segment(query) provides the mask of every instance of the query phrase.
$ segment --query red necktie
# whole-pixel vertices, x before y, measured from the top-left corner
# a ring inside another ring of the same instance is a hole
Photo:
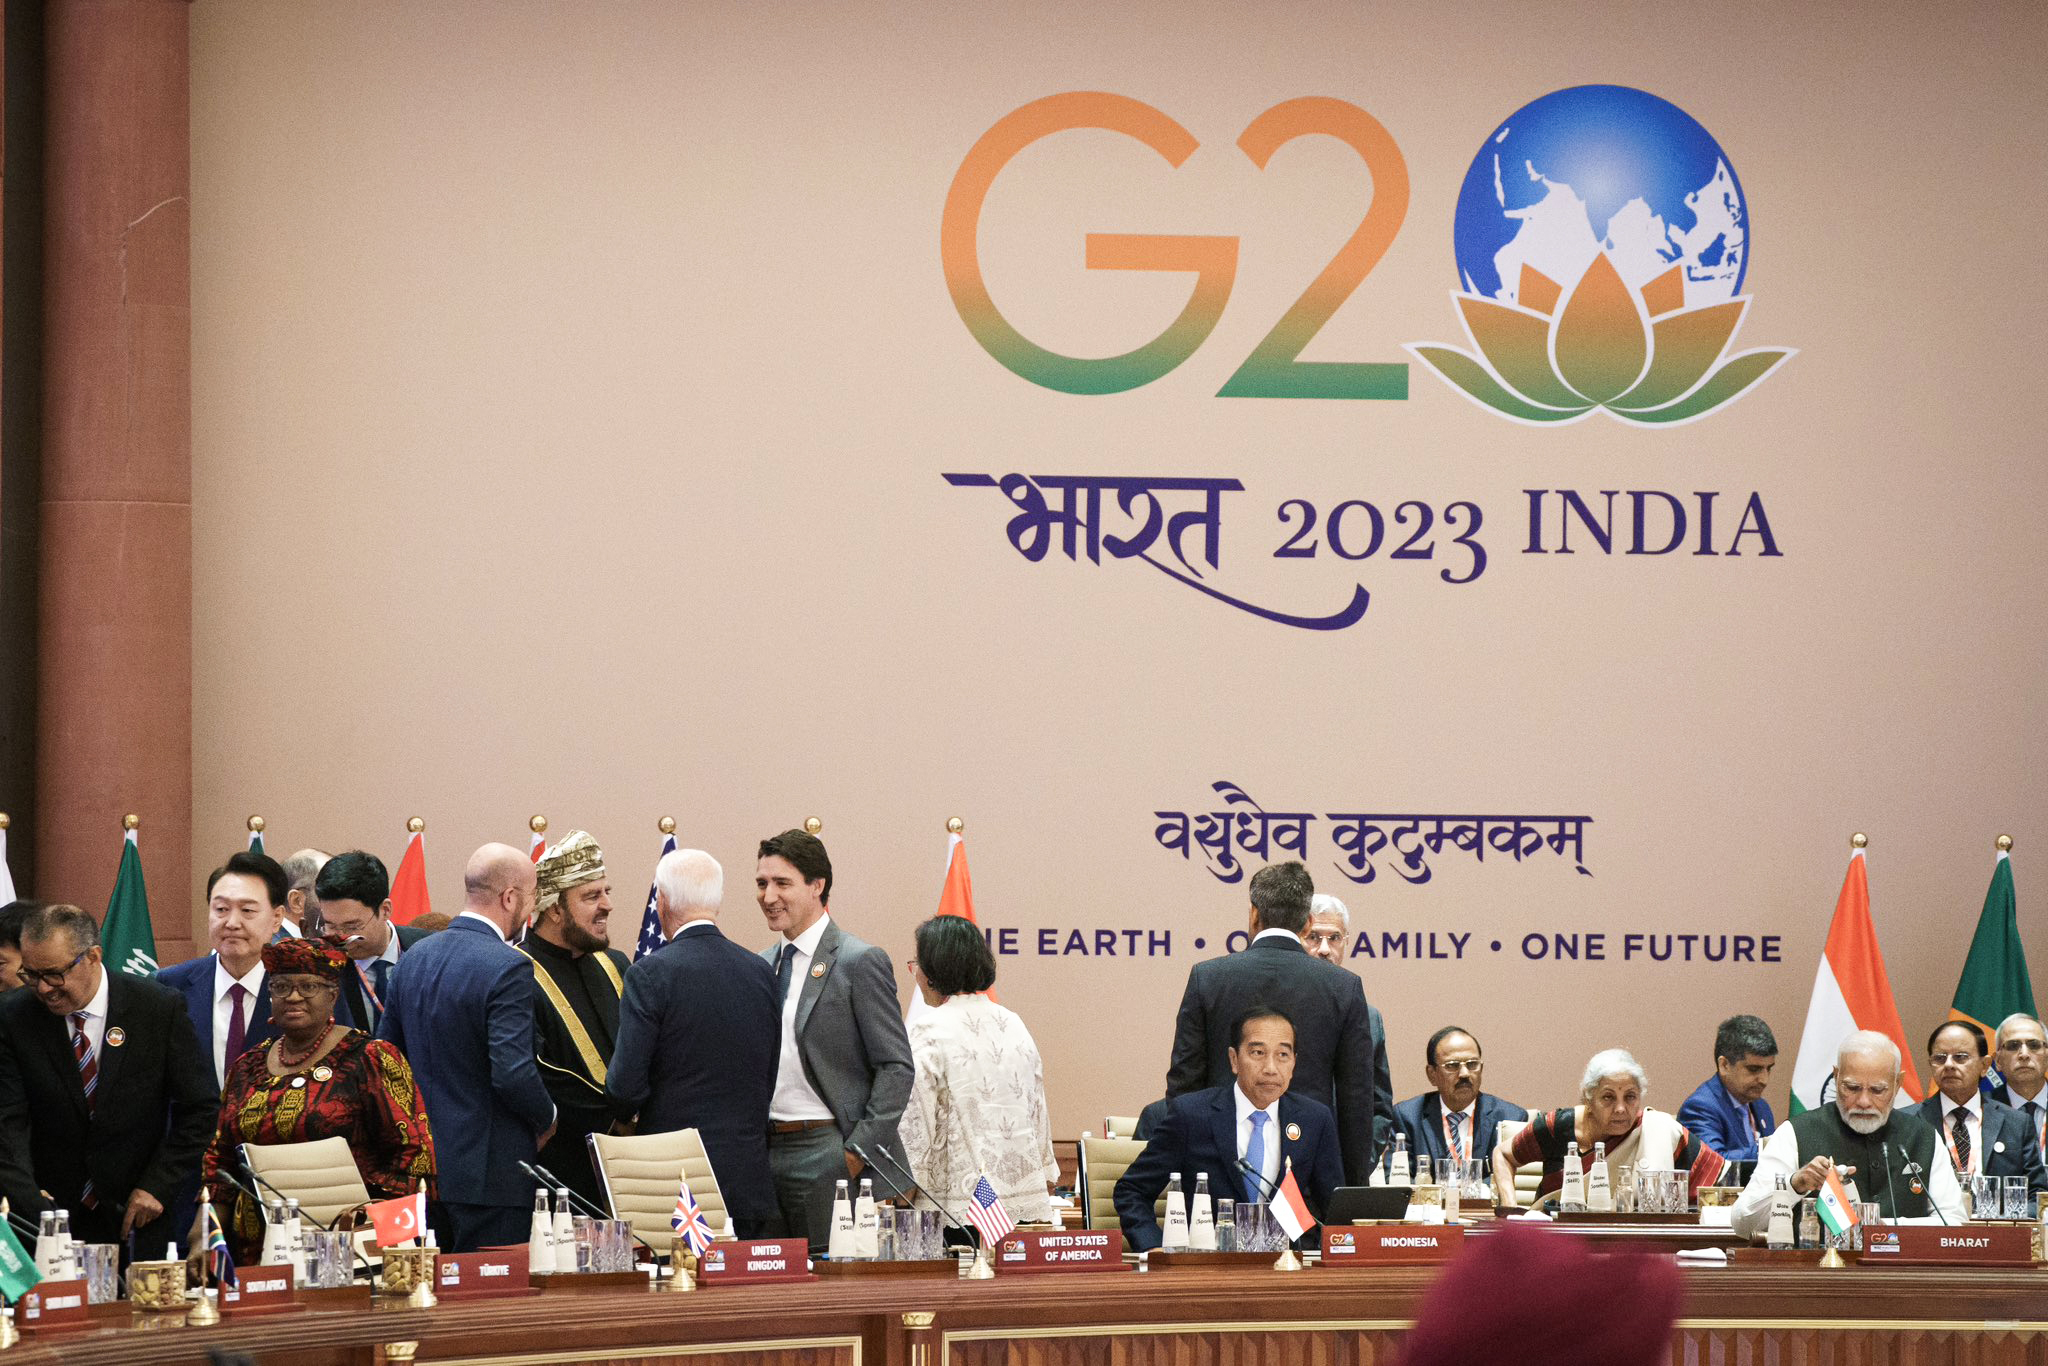
[[[246,1027],[243,1003],[248,994],[247,989],[237,981],[229,987],[230,1015],[226,1036],[223,1066],[223,1074],[230,1068],[246,1049]]]

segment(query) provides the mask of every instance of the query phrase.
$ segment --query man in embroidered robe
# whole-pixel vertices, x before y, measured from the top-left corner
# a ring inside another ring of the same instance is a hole
[[[606,1203],[589,1158],[587,1135],[609,1131],[613,1116],[604,1090],[618,1030],[620,999],[629,958],[609,947],[610,883],[599,844],[580,829],[546,850],[537,867],[537,910],[532,932],[519,947],[536,963],[535,1044],[539,1072],[558,1109],[557,1131],[537,1160],[579,1195],[602,1208]]]

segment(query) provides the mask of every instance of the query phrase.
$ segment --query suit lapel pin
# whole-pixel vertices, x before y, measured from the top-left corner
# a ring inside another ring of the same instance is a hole
[[[302,1075],[298,1076],[294,1076],[291,1081],[291,1087],[294,1089],[300,1089],[305,1087],[306,1083],[306,1078]]]
[[[322,1064],[314,1069],[312,1073],[313,1079],[318,1082],[325,1083],[331,1080],[334,1074],[329,1066]]]
[[[2005,1151],[2005,1145],[2002,1141],[1995,1141],[1993,1145],[1993,1151],[1997,1153],[2001,1153]]]
[[[824,964],[820,963],[813,966],[810,972],[810,976],[815,979],[822,979],[826,974],[826,968]]]
[[[119,1027],[114,1027],[106,1031],[104,1038],[105,1044],[110,1047],[121,1047],[125,1041],[125,1031]]]
[[[1290,1123],[1285,1126],[1285,1136],[1290,1141],[1299,1141],[1301,1137],[1301,1127],[1296,1123]]]

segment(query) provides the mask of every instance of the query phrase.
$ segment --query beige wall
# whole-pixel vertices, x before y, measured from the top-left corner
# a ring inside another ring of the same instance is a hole
[[[425,816],[436,904],[453,907],[465,853],[486,838],[522,841],[529,813],[597,833],[616,868],[615,942],[630,945],[664,813],[727,866],[729,927],[764,941],[749,894],[754,840],[814,813],[824,819],[844,924],[898,954],[937,898],[945,816],[967,819],[981,921],[990,926],[1172,930],[1171,958],[1003,958],[1000,992],[1039,1035],[1062,1134],[1157,1095],[1192,945],[1241,925],[1245,896],[1154,842],[1155,810],[1214,810],[1211,781],[1235,780],[1271,810],[1586,813],[1588,878],[1556,858],[1436,857],[1429,883],[1345,884],[1318,824],[1311,867],[1365,928],[1519,940],[1525,932],[1702,930],[1783,936],[1777,966],[1530,965],[1503,954],[1363,965],[1389,1025],[1398,1093],[1419,1089],[1425,1035],[1453,1017],[1481,1033],[1493,1088],[1530,1103],[1563,1101],[1595,1048],[1633,1045],[1670,1106],[1707,1070],[1714,1021],[1738,1009],[1765,1014],[1791,1058],[1852,829],[1870,831],[1874,912],[1914,1039],[1946,1008],[2002,830],[2015,834],[2022,915],[2037,961],[2043,798],[2039,316],[2048,299],[2037,5],[1867,7],[1853,28],[1822,7],[1344,5],[769,5],[441,2],[304,6],[206,0],[192,11],[196,869],[238,844],[249,811],[267,816],[274,848],[370,846],[396,863],[406,816]],[[1402,149],[1414,197],[1386,258],[1316,339],[1310,358],[1403,361],[1403,342],[1456,341],[1451,211],[1463,172],[1499,120],[1546,91],[1597,80],[1647,88],[1701,119],[1737,166],[1752,214],[1751,308],[1738,343],[1799,353],[1739,403],[1683,429],[1641,432],[1605,418],[1537,431],[1480,411],[1415,363],[1405,403],[1221,400],[1214,391],[1358,222],[1367,194],[1355,155],[1323,140],[1287,148],[1262,176],[1229,146],[1256,113],[1294,95],[1333,95],[1372,112]],[[1042,95],[1093,88],[1152,102],[1204,144],[1180,172],[1107,133],[1074,133],[1020,156],[991,194],[981,238],[990,287],[1015,324],[1045,345],[1099,356],[1151,337],[1188,297],[1185,278],[1081,270],[1084,232],[1239,233],[1238,286],[1211,340],[1166,379],[1113,397],[1054,394],[999,367],[962,327],[938,267],[940,206],[967,148],[1002,115]],[[1002,537],[1007,503],[942,471],[1235,476],[1218,585],[1264,606],[1326,613],[1365,583],[1373,609],[1349,631],[1300,632],[1229,610],[1129,561],[1025,563]],[[1717,490],[1721,539],[1760,491],[1782,558],[1524,556],[1523,488]],[[1480,503],[1491,567],[1461,588],[1420,564],[1271,560],[1286,497]]]

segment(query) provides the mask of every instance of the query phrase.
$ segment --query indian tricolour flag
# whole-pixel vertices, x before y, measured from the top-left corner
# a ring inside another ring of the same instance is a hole
[[[1922,1092],[1871,918],[1864,849],[1856,848],[1852,853],[1817,972],[1793,1073],[1791,1104],[1794,1114],[1818,1108],[1832,1097],[1832,1076],[1841,1040],[1856,1030],[1873,1030],[1888,1035],[1899,1048],[1903,1066],[1899,1103],[1920,1101]]]
[[[1850,1200],[1838,1169],[1830,1167],[1826,1173],[1824,1181],[1817,1193],[1817,1214],[1830,1234],[1839,1238],[1860,1222],[1860,1212]]]

